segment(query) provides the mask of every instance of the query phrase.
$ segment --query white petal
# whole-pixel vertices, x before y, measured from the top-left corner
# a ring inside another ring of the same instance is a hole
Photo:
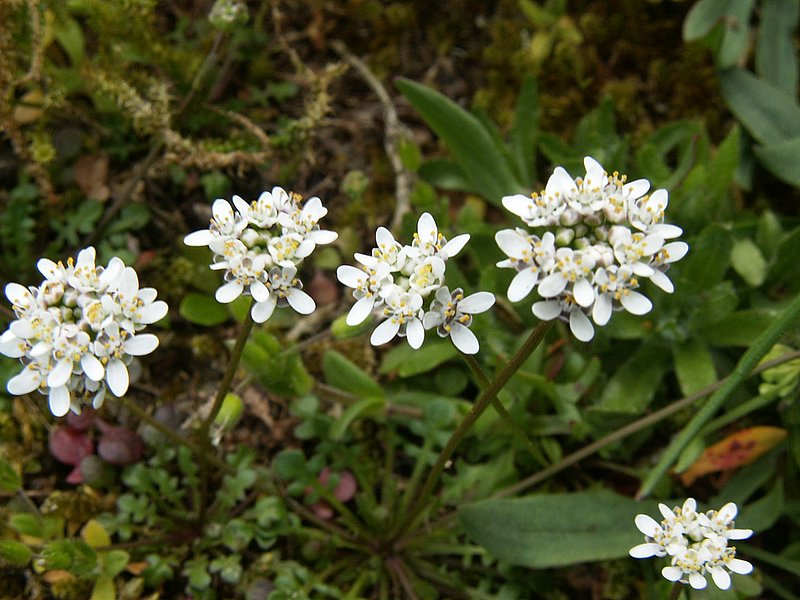
[[[727,522],[733,520],[736,516],[738,512],[738,509],[736,504],[732,502],[729,502],[722,507],[718,512],[718,518],[723,522]]]
[[[297,312],[304,315],[310,314],[315,311],[316,305],[313,299],[305,292],[296,288],[291,288],[287,294],[287,300],[290,306]]]
[[[538,281],[539,275],[539,271],[531,268],[526,268],[516,274],[509,286],[507,293],[508,301],[516,302],[525,298],[532,290]]]
[[[356,288],[364,281],[367,276],[367,274],[362,270],[350,265],[342,265],[338,267],[336,272],[337,278],[340,282],[348,287]]]
[[[577,187],[573,179],[563,167],[558,166],[548,180],[545,191],[549,195],[557,195],[560,197],[577,191]]]
[[[629,550],[629,556],[636,558],[645,558],[653,556],[657,556],[660,551],[661,553],[661,547],[655,543],[643,543],[634,547]]]
[[[125,340],[123,347],[126,353],[132,356],[142,356],[153,352],[157,347],[159,343],[158,337],[152,334],[138,334]]]
[[[665,504],[659,502],[658,506],[659,510],[664,518],[671,521],[675,518],[675,514],[672,509]]]
[[[138,322],[144,324],[149,324],[157,322],[166,316],[168,309],[166,302],[160,301],[156,301],[144,306],[139,312]]]
[[[475,335],[469,328],[457,322],[453,322],[450,334],[451,340],[458,350],[465,354],[471,355],[476,354],[479,350],[479,343]]]
[[[696,572],[689,575],[689,582],[693,589],[705,589],[707,585],[707,581],[704,576]]]
[[[663,568],[661,572],[663,577],[668,580],[673,582],[677,581],[682,577],[683,571],[678,567],[672,566],[668,566]]]
[[[653,306],[650,300],[641,294],[635,291],[631,291],[627,294],[623,294],[620,299],[623,306],[627,311],[635,315],[643,315],[649,312]]]
[[[37,263],[37,268],[44,277],[49,279],[56,274],[59,270],[57,263],[49,259],[45,258],[41,258]]]
[[[651,517],[645,514],[638,514],[635,518],[635,525],[643,534],[650,537],[654,537],[656,532],[661,529],[659,524]]]
[[[522,258],[525,251],[530,251],[531,247],[530,243],[516,231],[512,229],[507,229],[496,232],[495,236],[495,241],[503,253],[512,258]]]
[[[747,561],[741,559],[733,558],[728,561],[726,565],[730,571],[739,574],[743,575],[751,573],[753,570],[753,565]]]
[[[250,205],[241,197],[237,195],[232,196],[232,201],[237,211],[241,214],[245,214],[249,213]]]
[[[746,539],[752,536],[753,532],[753,529],[731,529],[726,532],[726,536],[728,539],[737,540]]]
[[[73,361],[67,359],[63,359],[58,361],[49,374],[47,380],[47,385],[52,388],[64,386],[72,375]]]
[[[444,322],[444,318],[441,312],[428,311],[424,314],[422,322],[423,323],[423,327],[427,330],[437,327],[443,322]]]
[[[117,359],[112,359],[108,364],[106,370],[106,379],[108,387],[113,394],[118,397],[122,397],[127,392],[129,385],[129,375],[126,367],[124,363]]]
[[[34,300],[30,290],[18,283],[12,282],[5,286],[5,295],[13,305],[24,307]]]
[[[623,191],[627,194],[630,200],[635,200],[646,194],[650,187],[650,182],[646,179],[640,179],[625,184],[623,187]]]
[[[233,301],[240,296],[243,290],[243,286],[239,283],[234,281],[225,284],[216,290],[215,297],[218,302],[225,304]]]
[[[49,402],[49,408],[54,416],[59,417],[66,415],[70,408],[71,403],[69,389],[65,386],[59,386],[50,390],[48,398]]]
[[[0,336],[0,353],[11,358],[18,358],[24,356],[26,352],[24,343],[10,330],[8,330]]]
[[[222,199],[216,199],[212,205],[212,212],[215,219],[219,220],[231,219],[233,216],[233,210],[230,204],[226,200]]]
[[[495,295],[489,292],[481,291],[469,295],[458,303],[458,310],[468,314],[477,314],[482,313],[490,309],[495,304]]]
[[[396,336],[399,330],[399,324],[391,319],[388,319],[379,324],[373,332],[370,339],[371,344],[377,346],[388,342]]]
[[[406,335],[409,345],[414,349],[418,349],[424,343],[424,328],[418,319],[413,319],[407,323]]]
[[[217,238],[209,229],[194,231],[184,237],[184,244],[188,246],[199,247],[207,246]]]
[[[672,242],[665,244],[663,248],[667,253],[669,258],[665,261],[668,263],[673,263],[683,258],[689,252],[689,247],[687,243],[678,241],[679,242]]]
[[[7,384],[7,391],[13,395],[23,395],[31,392],[39,388],[41,378],[38,372],[32,369],[26,368],[21,372],[10,379]]]
[[[269,296],[270,292],[264,283],[259,280],[255,280],[249,287],[250,292],[253,298],[257,302],[265,302]]]
[[[459,253],[470,239],[470,234],[461,234],[449,240],[441,250],[441,254],[446,258],[453,257]]]
[[[305,235],[316,245],[325,245],[334,242],[338,237],[338,233],[333,231],[325,230],[312,230]]]
[[[561,304],[557,301],[540,301],[533,304],[532,309],[533,314],[542,320],[546,321],[556,319],[561,313]]]
[[[521,216],[528,212],[527,206],[531,203],[531,197],[521,194],[516,194],[509,196],[504,196],[501,201],[504,207],[512,213]]]
[[[370,315],[374,306],[375,300],[375,296],[368,296],[360,299],[354,304],[347,315],[346,322],[349,326],[354,326],[359,324],[366,320]]]
[[[709,569],[713,580],[717,587],[723,590],[727,590],[730,587],[731,581],[730,575],[722,568],[717,567]]]
[[[573,310],[570,314],[569,322],[571,331],[579,341],[586,342],[590,341],[594,335],[594,328],[586,315],[581,310]]]
[[[603,326],[607,324],[610,319],[612,312],[612,302],[607,294],[599,294],[595,302],[592,311],[592,317],[595,323],[599,326]]]
[[[275,296],[271,295],[263,302],[258,302],[254,304],[251,310],[251,315],[255,323],[262,323],[269,319],[273,312],[277,304],[277,300]]]
[[[539,285],[538,290],[539,293],[542,297],[547,298],[553,297],[559,295],[565,288],[567,284],[567,280],[559,271],[544,278]]]
[[[651,282],[658,287],[664,291],[668,293],[674,293],[674,286],[670,279],[661,271],[655,270],[649,277]]]
[[[438,229],[434,219],[430,213],[425,212],[420,217],[418,221],[418,234],[423,241],[431,238],[435,238],[438,232]]]
[[[593,287],[587,279],[581,279],[576,281],[573,287],[573,294],[576,302],[583,307],[589,307],[595,300],[595,292]]]
[[[131,267],[126,267],[122,272],[118,280],[118,287],[119,293],[127,298],[132,298],[137,294],[139,287],[138,276],[135,270]]]
[[[87,353],[82,355],[81,360],[81,366],[86,376],[93,381],[99,382],[104,378],[105,370],[101,362],[92,354]]]

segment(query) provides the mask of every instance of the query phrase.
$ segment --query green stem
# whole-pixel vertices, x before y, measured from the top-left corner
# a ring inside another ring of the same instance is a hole
[[[674,582],[667,600],[678,600],[678,599],[683,591],[684,584],[680,583],[679,581]]]
[[[526,447],[528,451],[542,466],[548,462],[539,449],[527,435],[523,428],[518,424],[505,408],[499,399],[496,396],[491,403],[493,408],[509,428],[514,436]],[[474,376],[478,379],[481,389],[485,389],[489,384],[488,378],[473,355],[462,354],[462,356],[472,372]]]
[[[440,453],[422,488],[420,495],[408,513],[402,517],[398,531],[402,532],[410,528],[423,511],[445,466],[455,450],[472,426],[485,411],[497,394],[506,384],[543,340],[546,334],[552,326],[555,321],[542,321],[536,327],[522,346],[484,391],[480,394],[470,410],[456,429]]]
[[[798,294],[789,305],[767,328],[754,342],[741,358],[723,386],[718,389],[673,440],[664,452],[660,460],[647,476],[636,495],[638,499],[646,497],[677,459],[683,450],[720,408],[730,395],[750,373],[760,360],[774,345],[780,338],[782,334],[800,318],[800,294]]]
[[[200,504],[198,512],[198,521],[201,526],[205,518],[210,475],[208,465],[213,456],[213,449],[209,433],[211,426],[215,419],[229,390],[242,356],[248,338],[254,324],[251,314],[251,310],[256,301],[252,298],[237,339],[229,357],[227,368],[219,385],[215,399],[208,414],[198,429],[198,436],[203,447],[200,456]]]

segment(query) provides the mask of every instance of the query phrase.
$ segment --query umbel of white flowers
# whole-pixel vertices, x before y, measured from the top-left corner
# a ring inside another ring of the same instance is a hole
[[[276,307],[290,306],[300,314],[310,314],[317,308],[312,298],[302,290],[303,284],[296,275],[299,264],[310,255],[318,244],[329,244],[338,238],[337,233],[320,229],[318,221],[328,213],[318,197],[312,197],[301,207],[302,197],[294,193],[287,193],[282,187],[275,187],[270,191],[263,192],[258,199],[250,203],[236,195],[232,198],[233,207],[225,199],[217,199],[213,204],[209,228],[191,233],[184,238],[184,243],[190,246],[208,246],[214,254],[211,269],[224,271],[225,283],[216,292],[216,300],[222,303],[230,303],[244,293],[252,296],[255,302],[251,310],[253,321],[262,323],[269,319]]]
[[[659,510],[664,518],[660,523],[648,515],[640,514],[635,517],[635,525],[645,536],[645,542],[632,548],[629,553],[634,558],[669,557],[670,564],[662,569],[662,575],[669,581],[687,583],[695,589],[704,589],[707,585],[706,575],[710,574],[715,584],[721,589],[728,589],[732,583],[729,573],[748,574],[753,570],[752,564],[736,557],[736,548],[730,545],[729,541],[749,538],[753,532],[749,529],[738,529],[734,527],[734,519],[738,510],[735,503],[728,503],[718,511],[698,512],[695,500],[689,497],[681,507],[670,508],[664,504],[659,504]]]
[[[376,246],[369,255],[357,253],[355,258],[359,266],[341,265],[336,272],[340,282],[352,289],[356,301],[345,320],[350,326],[358,325],[375,313],[382,321],[371,335],[371,343],[376,346],[386,343],[397,336],[406,337],[410,346],[416,350],[424,343],[424,330],[436,328],[439,337],[449,337],[457,348],[465,354],[476,354],[479,349],[479,342],[471,329],[472,315],[489,310],[496,300],[490,292],[478,292],[465,297],[462,289],[458,288],[451,291],[445,284],[446,261],[461,251],[470,238],[468,234],[458,235],[448,241],[438,228],[433,217],[427,212],[419,217],[417,229],[411,245],[401,245],[385,227],[378,228],[376,234]],[[433,297],[427,311],[422,308],[427,297]]]
[[[588,156],[584,160],[585,176],[574,179],[561,166],[555,169],[543,191],[527,196],[519,194],[502,198],[504,207],[521,218],[533,231],[520,228],[500,230],[494,238],[507,258],[496,265],[518,271],[507,290],[511,302],[522,300],[535,289],[541,299],[533,303],[532,312],[542,320],[562,318],[568,321],[572,332],[580,341],[590,341],[594,335],[594,325],[603,326],[608,322],[613,311],[623,309],[635,315],[644,315],[652,309],[651,301],[638,291],[641,279],[647,279],[667,293],[673,292],[674,286],[666,274],[670,265],[684,257],[688,251],[687,243],[672,240],[683,233],[678,226],[663,223],[668,201],[667,191],[660,189],[648,194],[650,183],[644,179],[629,182],[619,173],[608,174],[596,160]]]
[[[134,357],[149,354],[158,346],[158,339],[154,334],[139,333],[145,326],[163,318],[167,312],[166,302],[156,300],[157,293],[154,288],[140,288],[136,271],[117,257],[112,258],[106,267],[95,265],[95,248],[89,247],[79,253],[76,262],[69,258],[66,265],[43,258],[36,264],[45,279],[37,288],[10,282],[5,288],[5,294],[12,304],[17,318],[0,337],[0,353],[22,361],[24,369],[8,381],[7,388],[12,395],[23,395],[36,390],[48,396],[50,410],[56,417],[64,416],[70,409],[79,414],[82,404],[90,402],[97,409],[103,404],[107,389],[117,397],[124,396],[129,386],[129,369],[135,365]]]

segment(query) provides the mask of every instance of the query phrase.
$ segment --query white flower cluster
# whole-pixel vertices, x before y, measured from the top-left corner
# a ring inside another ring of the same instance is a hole
[[[667,191],[660,189],[648,195],[650,183],[643,179],[627,183],[626,177],[615,173],[609,175],[596,160],[587,156],[584,160],[585,177],[574,179],[561,167],[556,168],[542,192],[528,196],[519,194],[502,198],[503,205],[539,234],[521,228],[501,230],[495,236],[497,244],[508,258],[498,263],[498,267],[514,268],[517,272],[508,289],[508,298],[513,302],[521,300],[535,289],[543,300],[533,303],[532,312],[543,321],[561,317],[568,320],[572,332],[580,341],[589,341],[594,335],[594,328],[589,318],[601,327],[609,321],[613,310],[622,308],[637,316],[649,312],[652,307],[650,300],[636,290],[642,277],[670,294],[675,288],[665,273],[670,264],[682,258],[688,251],[688,244],[678,241],[666,242],[681,235],[681,228],[664,223],[664,213],[668,203]]]
[[[358,253],[354,256],[360,266],[342,265],[336,271],[340,282],[352,289],[356,301],[345,320],[350,326],[359,325],[375,312],[384,321],[376,327],[371,337],[371,344],[380,345],[388,342],[396,336],[406,337],[410,346],[416,350],[423,344],[425,330],[435,328],[440,337],[450,337],[455,346],[464,354],[476,354],[479,348],[478,340],[469,328],[472,322],[472,315],[486,311],[495,303],[494,295],[488,292],[478,292],[466,297],[460,288],[451,291],[445,284],[446,261],[461,251],[470,238],[468,234],[459,235],[448,241],[439,231],[434,219],[429,213],[424,213],[420,218],[411,246],[401,245],[386,228],[380,227],[376,233],[377,247],[368,255]],[[432,295],[433,299],[427,311],[423,310],[424,299]]]
[[[662,574],[668,581],[688,583],[695,589],[704,589],[707,584],[705,575],[710,574],[715,584],[721,589],[729,589],[731,582],[729,572],[748,575],[753,569],[752,563],[735,558],[736,548],[728,545],[730,540],[746,539],[752,535],[752,529],[734,529],[734,519],[737,513],[736,503],[728,503],[718,511],[697,512],[695,499],[689,497],[681,507],[670,508],[663,504],[658,505],[664,519],[659,523],[646,514],[638,514],[635,519],[636,526],[645,536],[645,543],[633,547],[629,552],[634,558],[661,557],[668,556],[672,564],[662,569]]]
[[[301,207],[302,196],[275,186],[271,192],[265,191],[251,204],[235,194],[232,205],[224,199],[217,199],[212,206],[213,217],[208,228],[191,233],[184,238],[184,243],[190,246],[208,246],[214,254],[211,270],[225,270],[225,283],[216,291],[216,300],[222,303],[230,303],[244,293],[252,296],[255,301],[250,314],[255,322],[262,323],[269,319],[276,307],[290,306],[300,314],[310,314],[317,308],[312,298],[302,290],[302,282],[296,277],[298,265],[311,254],[318,244],[329,244],[338,238],[337,233],[320,229],[318,222],[328,213],[318,197],[312,197]]]
[[[22,395],[37,390],[49,397],[49,408],[56,417],[64,416],[70,409],[79,414],[82,402],[90,402],[97,409],[103,404],[107,388],[118,398],[125,394],[129,385],[129,368],[134,357],[149,354],[159,345],[156,335],[139,333],[145,326],[163,318],[167,312],[166,302],[156,300],[157,293],[154,288],[140,288],[136,271],[114,256],[106,267],[95,265],[95,248],[89,247],[79,253],[76,261],[69,259],[66,265],[42,258],[36,264],[45,279],[38,287],[26,287],[17,283],[9,283],[5,288],[5,294],[12,304],[17,317],[0,337],[0,353],[13,358],[20,358],[26,367],[9,381],[6,387],[11,394]]]

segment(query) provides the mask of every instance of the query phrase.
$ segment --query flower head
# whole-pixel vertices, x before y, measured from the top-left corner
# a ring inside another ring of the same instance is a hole
[[[319,228],[319,222],[328,212],[318,197],[312,197],[303,206],[301,195],[286,192],[283,188],[275,187],[270,191],[265,191],[254,201],[249,203],[239,196],[233,196],[231,203],[223,199],[216,200],[212,206],[212,217],[208,229],[193,232],[184,238],[184,243],[190,246],[208,246],[215,254],[210,269],[224,271],[225,282],[217,291],[215,297],[221,303],[232,302],[242,295],[251,295],[255,301],[250,314],[257,323],[265,322],[277,307],[290,306],[301,314],[310,314],[315,308],[314,302],[302,289],[302,282],[296,277],[298,265],[319,245],[331,243],[337,239],[337,233]]]
[[[573,334],[582,341],[589,341],[594,335],[594,325],[605,326],[614,310],[625,310],[637,315],[647,314],[653,305],[638,289],[641,281],[648,280],[670,294],[675,288],[666,273],[670,265],[683,257],[689,250],[685,242],[667,242],[683,233],[679,227],[664,223],[668,198],[666,190],[657,190],[648,195],[650,184],[646,179],[629,182],[619,173],[608,174],[596,160],[587,156],[584,160],[585,175],[574,179],[561,166],[555,169],[544,190],[529,197],[519,194],[502,198],[503,206],[521,218],[528,226],[537,229],[536,234],[520,228],[498,231],[495,240],[507,258],[497,263],[498,268],[514,268],[517,272],[508,289],[509,301],[519,301],[535,290],[543,300],[533,304],[533,311],[539,318],[549,320],[557,318],[568,320]]]
[[[669,557],[671,563],[662,569],[662,575],[669,581],[687,583],[695,589],[704,589],[707,585],[706,575],[710,574],[716,586],[727,590],[731,585],[730,573],[749,574],[753,568],[751,563],[735,557],[736,549],[728,544],[729,540],[746,539],[752,535],[752,530],[734,528],[734,518],[738,510],[734,503],[727,503],[720,511],[697,512],[695,499],[688,498],[681,507],[670,508],[662,503],[658,505],[664,519],[660,523],[648,515],[640,514],[635,517],[635,524],[645,537],[645,542],[630,549],[629,553],[633,558]]]
[[[95,265],[95,249],[90,247],[81,251],[76,261],[68,260],[66,264],[41,258],[37,265],[45,280],[40,286],[27,288],[17,283],[9,283],[4,289],[17,317],[0,337],[0,353],[20,359],[25,366],[21,372],[9,380],[7,388],[11,394],[22,395],[36,390],[48,396],[50,410],[56,416],[64,416],[70,409],[79,413],[82,403],[90,402],[97,409],[103,402],[108,388],[117,398],[126,394],[129,384],[129,367],[136,357],[151,353],[159,343],[155,335],[140,332],[146,326],[163,318],[167,312],[167,304],[156,299],[157,293],[154,288],[140,288],[136,271],[115,257],[104,267]]]
[[[413,348],[419,348],[424,341],[425,330],[435,328],[441,337],[450,337],[456,347],[464,353],[475,354],[479,347],[477,339],[469,329],[473,315],[488,310],[494,303],[494,296],[487,292],[480,292],[465,298],[461,288],[451,292],[445,284],[447,261],[463,249],[469,239],[469,234],[457,235],[448,241],[440,231],[433,217],[428,213],[422,213],[411,245],[401,245],[386,228],[380,227],[376,232],[376,247],[368,254],[355,254],[359,266],[341,265],[336,272],[340,282],[353,289],[353,295],[356,301],[347,316],[347,323],[352,326],[361,323],[373,314],[384,320],[375,328],[370,341],[375,345],[386,343],[397,336],[406,338]],[[423,309],[425,299],[433,298],[427,311]]]

